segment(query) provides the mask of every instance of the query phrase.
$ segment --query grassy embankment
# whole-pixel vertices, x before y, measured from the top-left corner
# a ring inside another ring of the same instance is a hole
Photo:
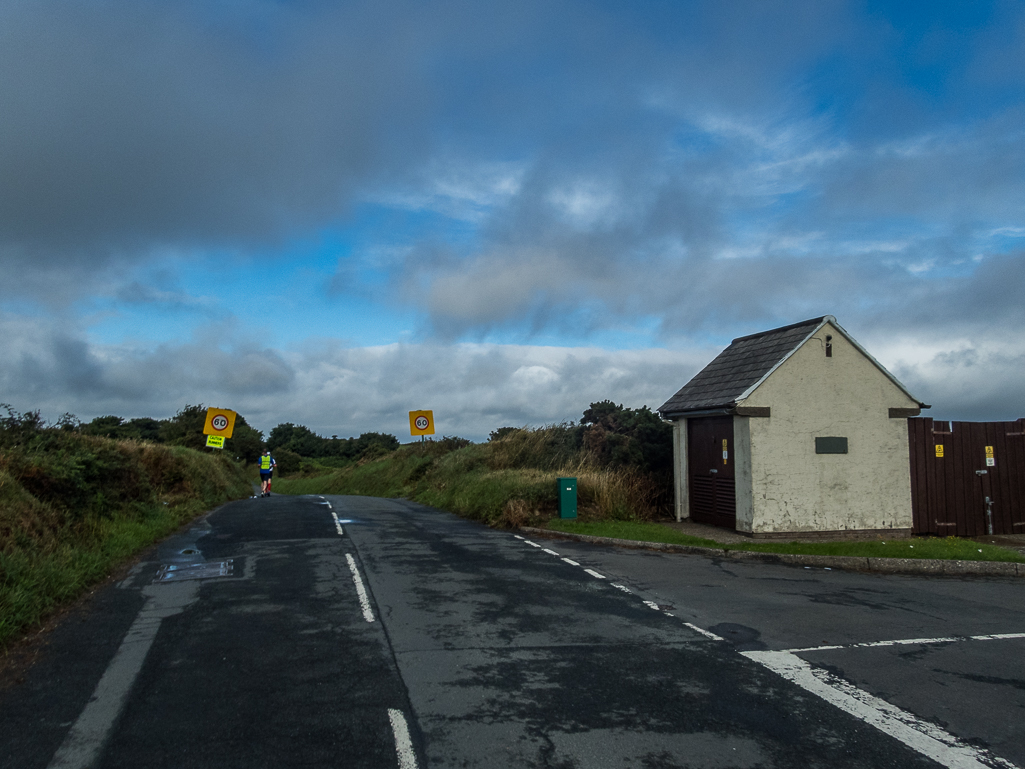
[[[50,613],[73,600],[138,551],[170,533],[200,513],[228,500],[250,495],[252,488],[243,468],[225,456],[206,454],[189,448],[93,437],[54,428],[9,424],[0,433],[0,650],[20,633],[40,623]]]
[[[580,521],[555,519],[547,523],[547,528],[557,531],[643,542],[653,542],[730,550],[738,550],[769,553],[864,557],[881,557],[960,560],[997,561],[1025,563],[1025,557],[1010,549],[953,537],[915,537],[911,539],[889,539],[825,542],[775,542],[756,541],[726,544],[687,535],[661,524],[630,521]]]
[[[582,516],[596,520],[651,520],[668,513],[670,488],[666,482],[628,468],[604,467],[574,443],[572,434],[558,425],[534,430],[519,430],[489,443],[464,445],[462,441],[450,439],[402,446],[398,450],[340,469],[316,471],[311,475],[274,480],[274,491],[291,494],[350,494],[384,497],[404,497],[498,527],[541,525],[557,513],[556,478],[564,476],[578,477],[578,505]]]
[[[689,536],[662,524],[670,519],[668,478],[661,482],[627,469],[600,468],[586,453],[563,444],[563,430],[553,427],[516,432],[497,441],[454,448],[443,441],[406,446],[385,455],[340,469],[323,468],[306,475],[275,480],[275,491],[291,494],[349,494],[384,497],[404,497],[498,527],[536,526],[561,531],[632,540],[773,553],[1025,562],[1025,558],[1012,550],[955,538],[798,543],[794,542],[747,542],[725,545],[710,540]],[[578,520],[556,519],[556,477],[578,477]]]

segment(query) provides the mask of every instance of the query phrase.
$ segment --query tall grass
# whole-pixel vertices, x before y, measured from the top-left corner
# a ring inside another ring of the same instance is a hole
[[[648,520],[667,516],[671,505],[671,478],[639,472],[636,468],[603,466],[594,456],[579,446],[573,431],[557,425],[533,429],[516,430],[493,442],[467,445],[452,439],[403,446],[388,454],[316,476],[275,480],[275,490],[292,494],[350,494],[386,497],[404,497],[503,528],[542,523],[557,512],[557,477],[578,478],[578,515],[584,520]]]
[[[0,649],[22,631],[40,623],[50,612],[78,596],[142,548],[167,535],[199,513],[228,500],[249,495],[251,487],[242,467],[223,455],[212,455],[186,448],[125,440],[119,441],[55,429],[35,428],[13,435],[11,430],[0,431]]]

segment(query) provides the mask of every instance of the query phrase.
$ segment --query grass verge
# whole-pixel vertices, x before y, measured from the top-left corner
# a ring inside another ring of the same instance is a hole
[[[806,543],[802,542],[749,542],[725,544],[706,539],[690,536],[658,523],[619,521],[582,521],[551,519],[544,527],[555,531],[621,539],[642,542],[653,542],[742,551],[784,554],[798,554],[831,556],[905,558],[1010,562],[1025,563],[1025,557],[1009,549],[959,538],[915,537],[912,542],[905,539],[844,541]]]
[[[13,445],[0,446],[0,649],[4,649],[21,633],[40,624],[50,614],[76,599],[140,550],[166,536],[197,515],[228,500],[248,496],[251,488],[243,468],[228,458],[179,447],[110,439],[51,431],[42,431]]]

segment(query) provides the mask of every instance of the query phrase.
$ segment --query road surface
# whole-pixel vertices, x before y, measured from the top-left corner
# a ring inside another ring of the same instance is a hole
[[[168,767],[580,767],[1025,767],[1025,587],[1020,580],[901,577],[757,564],[530,538],[484,527],[410,502],[366,497],[270,497],[227,504],[149,554],[125,580],[98,593],[50,633],[34,664],[0,694],[0,764],[4,767]]]

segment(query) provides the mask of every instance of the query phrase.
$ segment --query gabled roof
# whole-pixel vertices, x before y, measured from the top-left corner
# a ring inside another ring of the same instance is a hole
[[[826,323],[830,323],[900,389],[922,407],[929,407],[915,399],[901,383],[870,355],[837,322],[834,316],[827,315],[736,339],[657,411],[666,419],[692,412],[723,410],[729,410],[746,397]]]

